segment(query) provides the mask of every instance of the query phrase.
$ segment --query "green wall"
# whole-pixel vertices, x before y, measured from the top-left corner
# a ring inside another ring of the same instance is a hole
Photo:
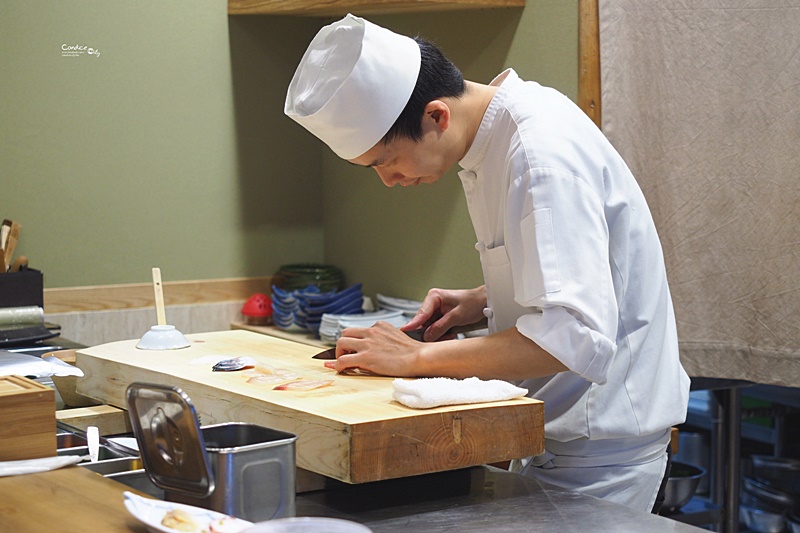
[[[429,285],[457,286],[481,283],[474,238],[456,173],[430,187],[385,189],[371,170],[358,169],[341,161],[282,113],[285,90],[308,41],[328,19],[292,17],[226,16],[226,1],[86,0],[82,1],[6,0],[0,4],[0,215],[23,223],[19,253],[29,256],[31,265],[44,271],[46,288],[147,282],[151,266],[160,266],[165,281],[271,275],[284,262],[325,261],[343,267],[349,282],[364,282],[366,292],[421,298]],[[525,10],[489,10],[372,17],[374,21],[402,32],[417,33],[436,40],[471,80],[485,82],[510,65],[523,76],[557,87],[573,98],[577,91],[577,0],[529,0]],[[101,54],[64,57],[64,44],[90,46]]]
[[[281,113],[285,90],[306,45],[318,28],[314,20],[266,17],[256,21],[228,17],[226,0],[125,0],[3,0],[0,9],[0,217],[18,219],[23,225],[19,252],[45,273],[45,287],[100,285],[149,281],[151,266],[161,266],[164,281],[268,275],[285,261],[323,260],[323,241],[320,148]],[[88,46],[101,51],[99,56],[62,57],[62,44]]]

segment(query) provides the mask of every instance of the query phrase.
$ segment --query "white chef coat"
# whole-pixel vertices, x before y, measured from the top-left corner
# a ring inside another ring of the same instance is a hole
[[[478,241],[487,292],[487,310],[491,333],[514,327],[568,367],[571,371],[522,382],[532,397],[545,401],[545,452],[527,465],[549,467],[549,477],[565,468],[563,486],[592,484],[586,476],[605,467],[647,465],[648,472],[663,471],[670,426],[685,421],[690,380],[680,364],[674,315],[660,242],[644,196],[626,164],[601,132],[578,107],[561,93],[533,82],[523,82],[511,68],[491,82],[498,87],[459,171]],[[566,471],[581,467],[579,476]]]

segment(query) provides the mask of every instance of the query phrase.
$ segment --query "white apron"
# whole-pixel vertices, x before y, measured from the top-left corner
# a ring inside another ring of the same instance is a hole
[[[630,439],[627,443],[616,439],[610,443],[586,441],[582,443],[585,455],[577,456],[574,446],[545,439],[545,454],[513,461],[511,469],[560,487],[612,501],[628,507],[650,512],[654,504],[667,462],[666,448],[671,434],[667,431],[662,435],[658,435],[645,442],[640,439]],[[489,334],[514,327],[520,315],[531,312],[515,302],[511,268],[505,246],[488,248],[481,242],[475,245],[480,254],[487,296],[487,308],[483,311],[489,322]],[[543,382],[546,380],[529,380],[521,384]],[[562,455],[557,454],[567,447],[567,453]],[[530,396],[536,397],[536,390],[531,390]]]

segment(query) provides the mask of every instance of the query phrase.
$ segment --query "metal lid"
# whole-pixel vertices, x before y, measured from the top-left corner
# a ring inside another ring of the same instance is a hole
[[[189,398],[180,388],[146,383],[133,383],[127,389],[126,400],[134,432],[148,477],[157,486],[165,490],[181,492],[199,498],[209,496],[214,491],[214,482],[210,464],[207,458],[205,444],[195,410]]]

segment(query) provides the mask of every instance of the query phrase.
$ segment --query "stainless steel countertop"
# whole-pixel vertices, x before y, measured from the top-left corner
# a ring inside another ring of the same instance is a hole
[[[365,524],[376,533],[403,531],[501,533],[505,532],[604,531],[617,533],[696,532],[702,529],[663,517],[635,511],[622,506],[541,483],[534,479],[488,466],[359,485],[347,485],[336,482],[330,483],[325,490],[296,495],[297,516],[322,516],[346,519]]]

